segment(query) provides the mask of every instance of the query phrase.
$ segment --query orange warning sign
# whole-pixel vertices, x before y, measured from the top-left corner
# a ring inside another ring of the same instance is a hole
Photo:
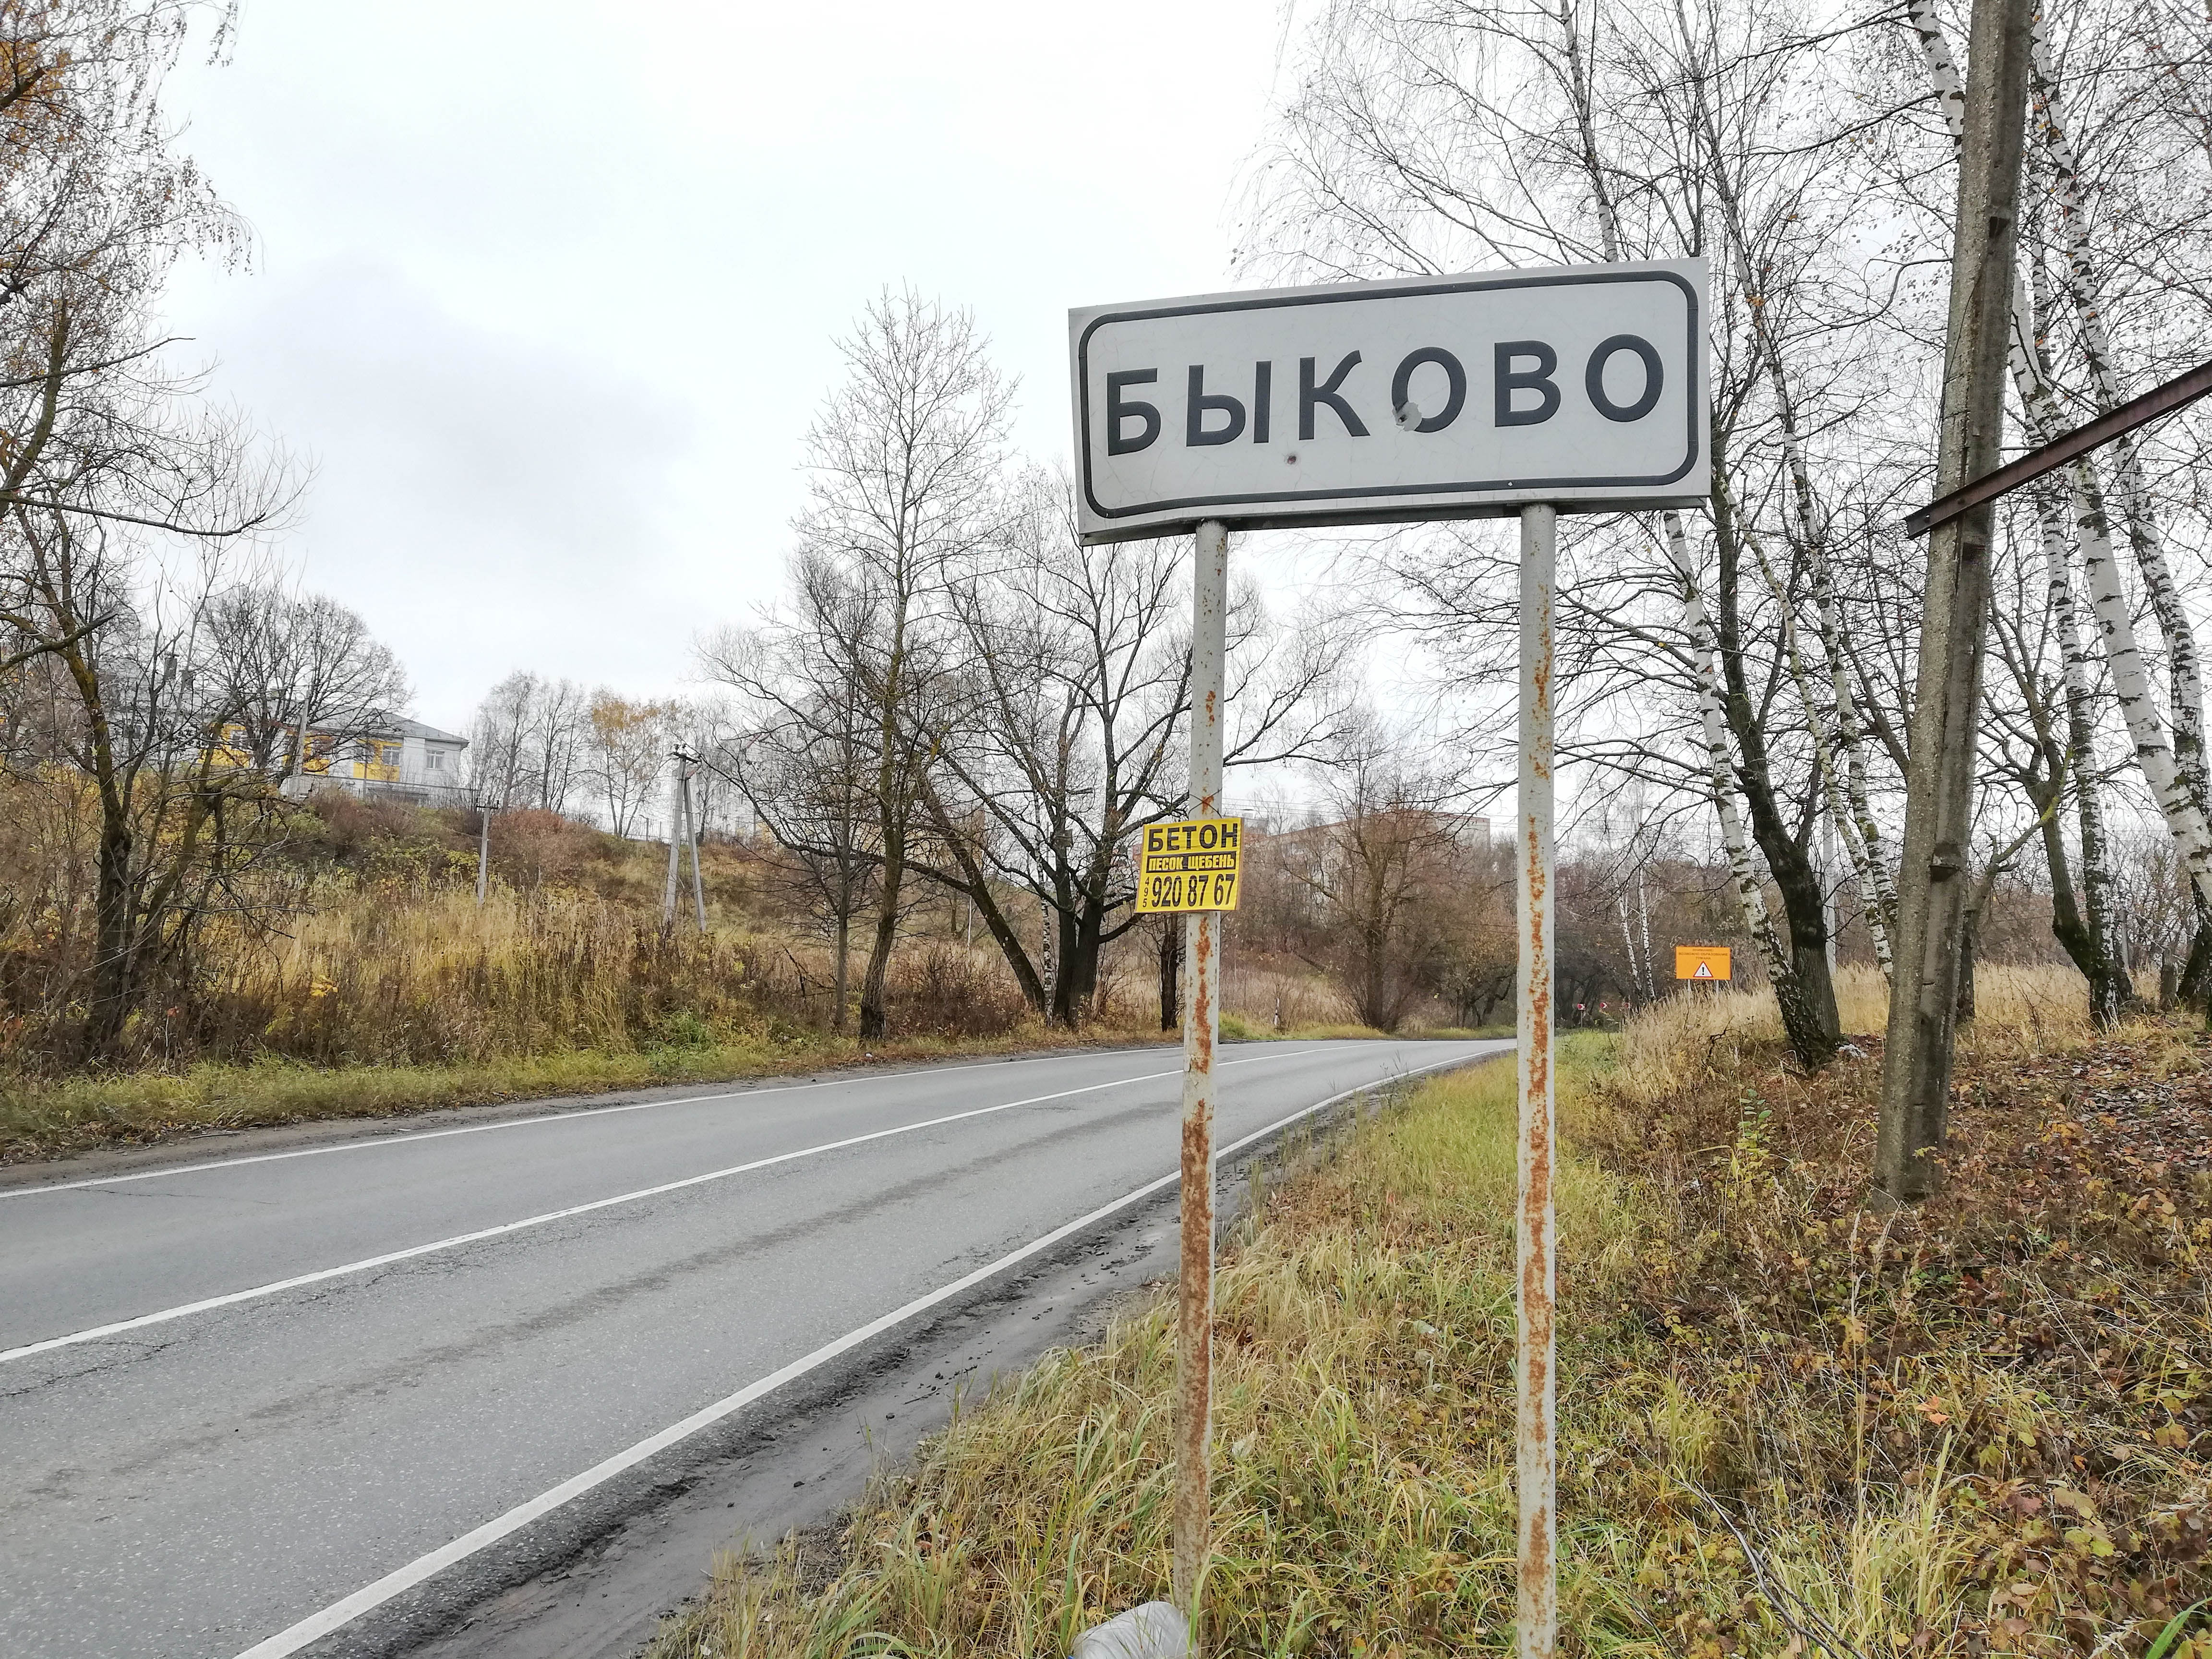
[[[1731,976],[1730,946],[1679,945],[1675,949],[1676,975],[1677,980],[1728,981]]]

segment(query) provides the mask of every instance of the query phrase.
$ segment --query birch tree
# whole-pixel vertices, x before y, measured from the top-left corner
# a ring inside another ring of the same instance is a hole
[[[2016,628],[2014,676],[2035,732],[2038,765],[2016,769],[2015,775],[2038,810],[2053,890],[2053,927],[2088,980],[2093,1019],[2109,1024],[2131,995],[2118,961],[2108,902],[2112,885],[2088,671],[2079,633],[2070,570],[2076,547],[2093,586],[2106,593],[2100,615],[2107,658],[2131,687],[2120,702],[2147,779],[2169,775],[2168,818],[2179,843],[2202,836],[2203,806],[2173,816],[2187,787],[2142,694],[2141,654],[2134,642],[2131,618],[2119,614],[2117,579],[2100,510],[2089,510],[2097,485],[2087,462],[2071,472],[2072,495],[2064,486],[2039,488],[2032,497],[2043,559],[2045,605],[2061,653],[2065,713],[2062,740],[2034,682],[2033,659]],[[2031,442],[2049,442],[2066,428],[2051,382],[2049,347],[2027,276],[2016,283],[2008,362],[2023,426]],[[1908,13],[1944,128],[1954,147],[1964,140],[1964,86],[1931,0],[1915,0]],[[2056,820],[2056,792],[2069,786],[2076,801],[2083,902],[2077,908]],[[2047,56],[2038,76],[2037,105],[2047,130],[2051,121]],[[2040,270],[2040,254],[2032,235],[2023,243],[2023,257],[2033,270]]]
[[[592,693],[586,714],[590,753],[589,768],[593,785],[608,813],[608,826],[617,836],[628,836],[665,771],[668,755],[675,744],[676,711],[661,702],[631,702],[603,686]]]

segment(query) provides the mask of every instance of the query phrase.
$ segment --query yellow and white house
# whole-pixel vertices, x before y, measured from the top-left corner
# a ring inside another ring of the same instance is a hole
[[[285,780],[285,793],[303,795],[321,786],[347,787],[357,794],[395,799],[419,805],[458,806],[471,803],[464,760],[467,739],[405,717],[388,717],[358,736],[344,738],[308,729],[301,775]],[[246,763],[244,732],[234,726],[222,732],[227,752],[239,765]]]

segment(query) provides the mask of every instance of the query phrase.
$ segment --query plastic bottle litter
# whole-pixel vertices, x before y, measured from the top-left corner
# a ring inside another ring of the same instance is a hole
[[[1191,1650],[1186,1619],[1170,1603],[1163,1601],[1142,1604],[1085,1633],[1076,1643],[1068,1659],[1188,1659]]]

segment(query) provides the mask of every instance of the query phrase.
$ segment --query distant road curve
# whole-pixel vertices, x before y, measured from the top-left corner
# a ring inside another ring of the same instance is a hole
[[[1174,1185],[1180,1053],[1161,1046],[915,1068],[728,1088],[89,1175],[0,1188],[0,1653],[224,1658],[363,1651],[359,1620],[492,1547],[514,1547],[584,1496],[627,1492],[677,1447],[784,1389],[1091,1233]],[[1505,1042],[1334,1042],[1226,1045],[1217,1141],[1225,1154],[1366,1086],[1509,1050]]]

